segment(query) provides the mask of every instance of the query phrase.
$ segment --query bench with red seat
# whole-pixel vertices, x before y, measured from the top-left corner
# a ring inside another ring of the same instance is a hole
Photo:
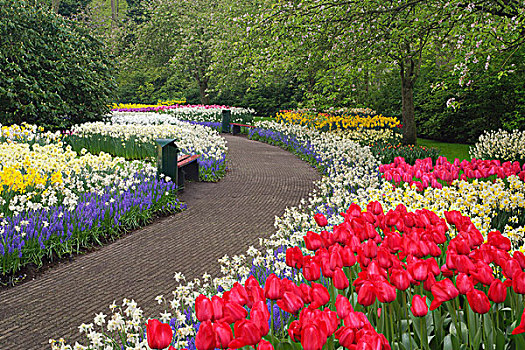
[[[200,156],[200,154],[195,155],[183,155],[177,158],[178,174],[178,183],[177,185],[181,190],[184,186],[185,180],[199,181],[199,168],[197,160]]]
[[[241,131],[241,127],[253,128],[254,127],[253,125],[249,125],[237,123],[230,123],[231,129],[232,134],[235,135],[240,133]]]

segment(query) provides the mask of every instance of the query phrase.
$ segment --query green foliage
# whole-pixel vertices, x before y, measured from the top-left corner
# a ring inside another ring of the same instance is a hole
[[[525,47],[511,55],[495,57],[489,67],[474,67],[470,73],[476,77],[467,85],[462,86],[458,84],[457,77],[450,74],[451,67],[447,65],[428,64],[421,72],[421,77],[414,87],[415,115],[418,136],[446,142],[461,143],[474,143],[485,130],[496,130],[500,128],[508,130],[519,129],[525,129]],[[387,72],[380,78],[380,82],[371,94],[371,108],[384,113],[398,114],[401,109],[401,102],[396,96],[399,87],[394,84],[398,74],[392,72]],[[453,107],[447,107],[447,101],[453,98],[457,102]],[[511,68],[511,72],[499,70],[505,63]]]
[[[218,94],[212,94],[211,102],[214,104],[223,104],[233,106],[241,106],[247,108],[253,108],[258,116],[263,116],[267,117],[274,116],[280,109],[293,109],[297,108],[302,99],[302,94],[301,90],[297,88],[294,79],[288,78],[283,78],[280,82],[276,82],[268,85],[264,84],[250,88],[249,84],[245,81],[244,83],[241,82],[237,85],[229,89],[226,89]]]
[[[18,124],[25,122],[42,126],[48,129],[64,129],[81,122],[100,120],[109,110],[107,104],[111,99],[114,84],[111,63],[102,43],[91,35],[86,29],[44,8],[27,1],[0,0],[0,61],[3,62],[0,72],[0,119],[3,124]]]

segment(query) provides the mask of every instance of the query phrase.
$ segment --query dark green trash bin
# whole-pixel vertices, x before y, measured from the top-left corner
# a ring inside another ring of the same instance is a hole
[[[179,151],[174,139],[156,139],[157,145],[157,170],[158,174],[163,174],[170,177],[172,182],[178,184],[178,168],[177,164],[178,160],[178,153]]]
[[[222,121],[221,132],[224,133],[228,133],[230,132],[230,128],[231,112],[230,110],[222,110]]]

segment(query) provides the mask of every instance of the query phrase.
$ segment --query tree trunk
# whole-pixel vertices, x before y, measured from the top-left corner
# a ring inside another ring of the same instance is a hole
[[[58,13],[60,4],[60,0],[52,0],[52,9],[54,13]]]
[[[207,81],[205,80],[201,81],[199,81],[199,87],[201,103],[204,105],[208,105],[209,103],[209,97],[206,91],[208,87]]]
[[[403,134],[403,144],[408,145],[408,144],[415,145],[417,141],[416,129],[415,120],[415,111],[413,95],[414,83],[411,79],[404,77],[402,80],[402,112]]]
[[[111,15],[112,21],[111,26],[112,28],[116,27],[118,16],[118,9],[117,5],[116,0],[111,0],[111,9],[112,13]]]

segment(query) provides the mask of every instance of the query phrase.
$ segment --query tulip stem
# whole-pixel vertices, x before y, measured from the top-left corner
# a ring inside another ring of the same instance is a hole
[[[428,338],[426,326],[426,317],[420,317],[420,326],[421,348],[428,349],[429,349]]]
[[[408,314],[407,297],[407,292],[408,291],[404,291],[406,292],[403,292],[403,299],[402,297],[404,309],[405,315],[407,322],[407,329],[409,337],[410,349],[411,350],[412,350],[411,328],[410,323],[411,325]]]
[[[270,305],[271,303],[271,309],[270,311],[271,323],[270,333],[273,337],[274,335],[274,304],[274,300],[271,300]]]
[[[496,310],[496,329],[499,330],[499,308],[498,304],[493,305],[495,306]]]
[[[394,334],[393,317],[393,308],[392,303],[389,303],[389,315],[388,313],[390,328],[390,339],[394,339]]]
[[[458,324],[458,309],[459,309],[456,305],[456,297],[452,303],[453,311],[451,314],[458,339],[462,339],[462,333],[461,329]]]

